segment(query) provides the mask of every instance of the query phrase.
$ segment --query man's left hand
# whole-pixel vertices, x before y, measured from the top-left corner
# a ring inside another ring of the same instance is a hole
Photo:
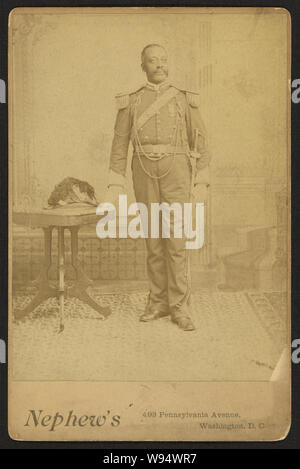
[[[194,201],[199,203],[207,201],[208,197],[208,191],[209,185],[205,183],[199,183],[195,184],[192,191],[192,196],[193,194]]]

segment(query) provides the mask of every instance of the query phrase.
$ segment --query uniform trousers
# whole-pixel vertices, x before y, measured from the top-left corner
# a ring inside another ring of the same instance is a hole
[[[168,312],[175,316],[179,314],[188,314],[190,302],[191,288],[189,257],[189,251],[185,247],[186,238],[184,230],[184,203],[191,202],[191,183],[192,171],[189,156],[185,154],[167,155],[160,159],[150,160],[145,155],[134,153],[132,161],[132,171],[133,183],[136,201],[145,204],[148,210],[148,237],[146,237],[147,257],[147,269],[150,286],[149,301],[150,307],[161,312]],[[174,237],[174,222],[178,223],[171,211],[170,237],[162,237],[162,220],[164,215],[160,216],[159,238],[151,238],[151,203],[164,203],[168,204],[179,203],[182,210],[181,226],[182,234],[181,238]],[[152,176],[146,175],[145,170]]]

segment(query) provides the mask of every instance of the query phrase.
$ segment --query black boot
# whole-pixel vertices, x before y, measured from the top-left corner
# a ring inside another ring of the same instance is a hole
[[[196,329],[190,317],[185,313],[183,313],[177,312],[176,315],[172,315],[172,321],[177,324],[179,328],[185,331],[193,331]]]

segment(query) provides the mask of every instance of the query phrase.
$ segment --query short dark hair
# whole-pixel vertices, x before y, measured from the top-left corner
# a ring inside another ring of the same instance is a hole
[[[147,45],[143,48],[143,49],[141,53],[141,60],[142,64],[144,61],[144,57],[146,52],[148,48],[155,47],[159,47],[165,50],[166,51],[165,47],[160,44],[156,43],[152,43]]]

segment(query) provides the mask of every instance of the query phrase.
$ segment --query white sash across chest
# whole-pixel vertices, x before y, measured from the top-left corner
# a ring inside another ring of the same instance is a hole
[[[135,126],[135,130],[137,131],[166,104],[179,93],[179,90],[173,87],[171,87],[160,97],[153,102],[138,118],[136,121]]]

